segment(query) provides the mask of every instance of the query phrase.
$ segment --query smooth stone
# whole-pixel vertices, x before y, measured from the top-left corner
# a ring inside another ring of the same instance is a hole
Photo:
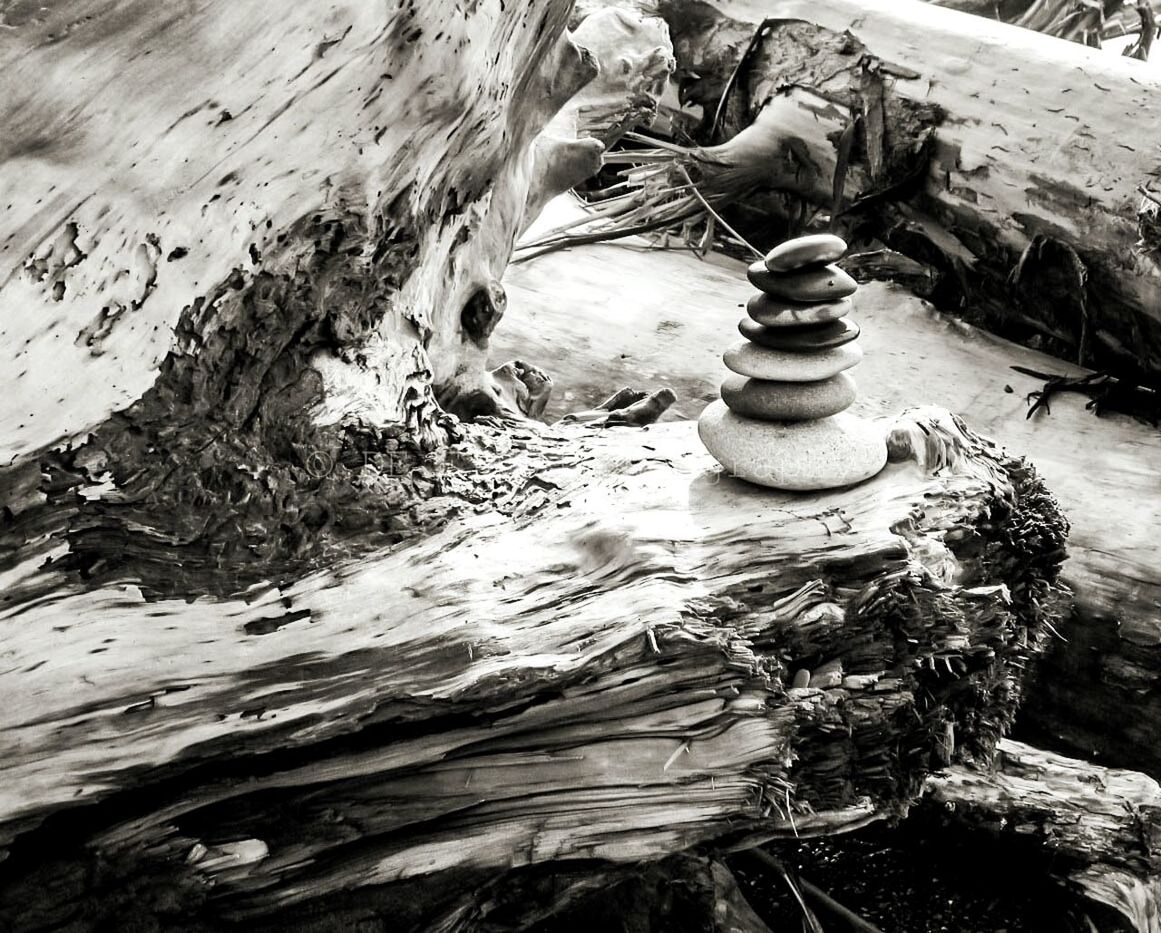
[[[792,352],[761,347],[746,341],[729,348],[723,355],[723,361],[728,368],[737,374],[757,379],[792,382],[808,382],[827,379],[858,364],[863,359],[863,353],[856,342],[830,349],[810,352]]]
[[[768,327],[796,327],[811,324],[818,324],[839,319],[848,315],[853,309],[853,302],[849,297],[832,302],[809,305],[781,300],[765,294],[759,294],[748,300],[746,307],[748,315],[756,322]]]
[[[861,328],[855,323],[846,318],[817,325],[809,325],[793,328],[772,328],[761,325],[747,318],[740,321],[738,327],[740,332],[745,339],[764,347],[792,352],[807,352],[837,347],[851,342],[858,338]]]
[[[880,472],[888,460],[884,428],[845,412],[814,421],[784,422],[760,421],[735,414],[720,400],[708,405],[698,420],[699,436],[710,453],[732,475],[755,484],[784,490],[801,491],[839,488],[864,481]]]
[[[792,421],[824,418],[845,411],[857,398],[857,388],[854,378],[848,373],[844,372],[827,379],[810,382],[787,382],[752,379],[732,374],[723,381],[720,389],[722,399],[733,412],[746,417],[762,420],[779,420]]]
[[[836,300],[853,294],[858,286],[852,277],[835,265],[820,266],[794,272],[774,274],[767,269],[763,261],[757,261],[749,266],[747,272],[749,280],[754,286],[775,297],[802,303],[816,303]]]
[[[766,256],[764,262],[767,269],[772,272],[779,273],[794,271],[814,264],[835,262],[847,252],[847,243],[841,238],[832,234],[814,234],[791,239],[772,249]]]

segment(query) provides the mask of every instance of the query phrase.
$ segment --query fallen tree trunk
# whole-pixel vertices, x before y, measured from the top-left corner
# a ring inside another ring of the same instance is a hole
[[[1149,191],[1156,186],[1159,158],[1152,135],[1161,80],[1138,64],[1021,29],[913,1],[887,4],[832,0],[828,3],[668,0],[654,6],[669,25],[682,74],[684,98],[701,105],[726,142],[697,149],[622,154],[617,160],[641,163],[638,203],[651,204],[653,217],[705,215],[689,186],[719,211],[738,206],[728,217],[766,245],[821,211],[853,241],[877,241],[935,268],[943,279],[932,299],[996,330],[1089,365],[1156,376],[1161,353],[1161,253]]]
[[[13,931],[51,929],[87,906],[89,925],[115,921],[118,910],[178,918],[196,902],[211,916],[272,918],[303,902],[363,886],[379,887],[451,870],[505,870],[559,860],[652,858],[705,842],[829,832],[897,812],[908,804],[928,771],[954,758],[985,761],[1017,705],[1022,668],[1042,643],[1063,543],[1060,517],[1025,465],[1003,458],[936,411],[899,420],[891,446],[898,463],[862,488],[808,497],[772,494],[720,476],[687,423],[634,434],[574,430],[513,441],[505,471],[539,463],[508,518],[489,510],[412,546],[373,554],[252,600],[146,602],[123,586],[64,590],[6,611],[6,687],[26,700],[4,706],[3,831],[11,852],[0,870],[0,917]]]
[[[996,840],[1008,840],[1026,850],[1030,865],[1040,860],[1052,864],[1052,872],[1070,888],[1077,889],[1093,904],[1092,928],[1104,931],[1122,929],[1138,933],[1161,932],[1161,788],[1155,780],[1134,772],[1112,770],[1045,752],[1007,740],[1001,746],[994,771],[984,772],[958,766],[929,780],[927,800],[915,816],[971,836],[986,834]]]
[[[1073,614],[1038,667],[1035,686],[1027,691],[1020,718],[1021,734],[1030,741],[1108,764],[1145,771],[1161,779],[1161,627],[1158,622],[1161,586],[1155,555],[1161,532],[1161,485],[1154,465],[1161,460],[1161,441],[1156,430],[1121,413],[1096,418],[1082,395],[1052,395],[1049,407],[1030,418],[1028,394],[1043,389],[1045,383],[1011,368],[1079,376],[1086,371],[1001,340],[936,311],[899,288],[874,283],[859,290],[855,311],[866,356],[854,373],[861,390],[855,409],[873,417],[918,397],[950,409],[1037,464],[1073,526],[1064,576],[1073,591]],[[530,353],[554,373],[559,398],[546,412],[551,417],[589,406],[612,385],[664,384],[679,396],[669,417],[695,418],[717,393],[724,371],[719,352],[722,335],[733,333],[751,290],[742,263],[719,256],[702,263],[685,251],[648,249],[641,242],[625,241],[625,245],[597,245],[546,256],[511,268],[504,281],[512,297],[511,330],[498,336],[497,354]]]

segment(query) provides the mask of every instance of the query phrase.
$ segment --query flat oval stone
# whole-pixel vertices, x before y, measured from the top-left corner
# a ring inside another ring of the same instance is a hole
[[[884,430],[876,424],[846,413],[812,421],[782,422],[762,421],[735,414],[721,400],[710,403],[698,420],[699,436],[710,453],[730,474],[755,484],[785,490],[802,491],[839,488],[864,481],[880,472],[887,462]]]
[[[795,327],[810,324],[816,324],[839,319],[849,314],[854,307],[851,298],[843,298],[833,302],[812,305],[781,300],[765,294],[759,294],[749,300],[746,307],[749,316],[758,323],[768,327]]]
[[[846,318],[820,324],[780,328],[765,327],[749,319],[742,319],[737,327],[744,338],[761,346],[793,352],[807,352],[841,346],[857,339],[861,328],[855,323]]]
[[[849,407],[857,398],[857,386],[850,373],[844,372],[827,379],[810,382],[787,382],[752,379],[736,375],[729,375],[721,385],[721,397],[730,410],[742,416],[762,420],[777,420],[792,421],[824,418],[842,411]]]
[[[793,271],[810,265],[833,262],[841,258],[847,251],[847,243],[841,238],[832,234],[814,234],[791,239],[777,246],[766,255],[764,262],[767,269],[772,272],[777,273]]]
[[[863,352],[855,342],[835,348],[809,352],[792,352],[761,347],[749,342],[742,342],[727,350],[723,355],[724,364],[735,373],[757,379],[793,382],[810,382],[829,378],[858,364],[863,359]]]
[[[854,279],[836,265],[825,265],[788,273],[771,273],[761,260],[748,266],[747,276],[754,286],[775,297],[802,303],[816,303],[836,300],[853,294],[858,287]]]

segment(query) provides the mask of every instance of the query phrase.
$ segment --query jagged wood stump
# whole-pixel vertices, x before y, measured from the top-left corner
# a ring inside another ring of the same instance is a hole
[[[522,464],[528,492],[511,498],[507,516],[491,505],[419,543],[373,553],[253,600],[146,602],[132,586],[109,586],[43,598],[7,619],[4,731],[13,748],[4,759],[3,833],[11,855],[0,869],[0,918],[17,930],[49,929],[88,901],[96,922],[110,906],[179,917],[196,900],[213,917],[266,917],[336,892],[466,869],[496,871],[562,860],[646,860],[704,843],[735,844],[785,834],[837,831],[904,810],[932,769],[953,759],[985,760],[1015,711],[1024,663],[1041,647],[1063,541],[1064,521],[1028,466],[1003,456],[940,410],[920,410],[898,419],[890,438],[895,462],[877,479],[850,490],[800,497],[776,494],[722,476],[685,423],[636,431],[580,429],[509,434],[501,473]],[[156,878],[168,901],[126,894],[141,876]]]

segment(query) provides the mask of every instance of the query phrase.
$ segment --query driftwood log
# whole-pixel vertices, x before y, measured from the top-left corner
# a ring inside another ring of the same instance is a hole
[[[505,870],[559,860],[635,861],[699,844],[833,831],[903,810],[931,770],[953,759],[985,761],[1016,709],[1023,667],[1044,641],[1063,523],[1028,467],[1000,455],[936,409],[900,418],[891,437],[896,465],[857,490],[809,497],[777,495],[722,477],[685,422],[647,431],[582,429],[509,435],[495,472],[526,477],[504,509],[496,502],[423,541],[365,556],[247,600],[145,601],[135,584],[66,587],[5,613],[6,686],[3,830],[10,857],[0,868],[0,917],[13,931],[52,929],[84,910],[92,927],[124,917],[180,918],[196,904],[212,918],[270,918],[312,899],[454,871]],[[484,458],[495,434],[473,432],[449,454]]]
[[[1064,884],[1080,891],[1091,904],[1093,929],[1105,931],[1121,928],[1142,933],[1161,932],[1161,788],[1156,781],[1137,772],[1104,768],[1007,740],[1001,743],[994,771],[986,772],[958,766],[930,779],[926,801],[915,818],[928,819],[971,836],[985,834],[1023,849],[1031,864],[1043,859]]]
[[[1157,224],[1161,78],[1139,62],[1056,40],[1029,30],[913,0],[811,2],[751,0],[611,0],[656,11],[671,28],[684,101],[702,106],[707,146],[668,153],[669,175],[651,175],[641,199],[654,204],[654,215],[685,201],[694,215],[700,208],[684,183],[692,181],[704,198],[764,246],[822,214],[854,241],[881,243],[931,268],[939,280],[931,299],[1009,336],[1036,340],[1066,359],[1156,379],[1161,352],[1161,226]]]
[[[669,58],[647,23],[615,18],[635,50],[584,100],[575,97],[599,72],[599,59],[565,34],[568,2],[304,3],[285,8],[251,0],[170,6],[130,0],[84,0],[64,5],[7,7],[0,37],[0,181],[5,220],[0,243],[0,465],[4,755],[0,756],[0,928],[18,930],[347,929],[366,920],[420,929],[482,929],[480,917],[523,885],[545,884],[525,910],[550,914],[554,897],[696,845],[838,830],[903,811],[937,765],[989,757],[1019,701],[1024,667],[1049,635],[1066,524],[1035,473],[939,409],[922,408],[891,420],[894,463],[870,485],[815,497],[776,496],[721,477],[686,423],[658,428],[537,427],[514,418],[544,408],[547,379],[532,364],[488,362],[506,296],[500,281],[515,237],[541,200],[594,166],[601,144],[644,115]],[[728,882],[700,863],[715,905],[733,903]],[[627,118],[610,117],[609,101],[623,94]]]
[[[1155,429],[1118,413],[1096,418],[1080,394],[1052,395],[1048,407],[1029,418],[1029,394],[1042,390],[1045,383],[1011,368],[1078,377],[1084,370],[995,337],[940,312],[899,288],[875,282],[859,290],[855,315],[863,328],[864,361],[854,372],[862,392],[855,408],[870,416],[886,414],[919,397],[954,411],[1011,450],[1031,457],[1070,519],[1069,557],[1062,572],[1073,593],[1072,613],[1038,667],[1037,687],[1026,692],[1020,727],[1027,739],[1085,758],[1161,776],[1161,629],[1158,622],[1161,587],[1155,556],[1161,535],[1161,439]],[[612,385],[666,385],[679,397],[669,416],[693,418],[714,397],[725,372],[720,351],[731,342],[750,291],[741,263],[719,256],[701,262],[686,251],[648,249],[641,243],[576,248],[511,267],[503,281],[511,296],[510,327],[498,336],[497,357],[521,350],[555,373],[557,397],[545,412],[551,417],[589,406]],[[558,226],[576,211],[561,200],[542,224]]]

